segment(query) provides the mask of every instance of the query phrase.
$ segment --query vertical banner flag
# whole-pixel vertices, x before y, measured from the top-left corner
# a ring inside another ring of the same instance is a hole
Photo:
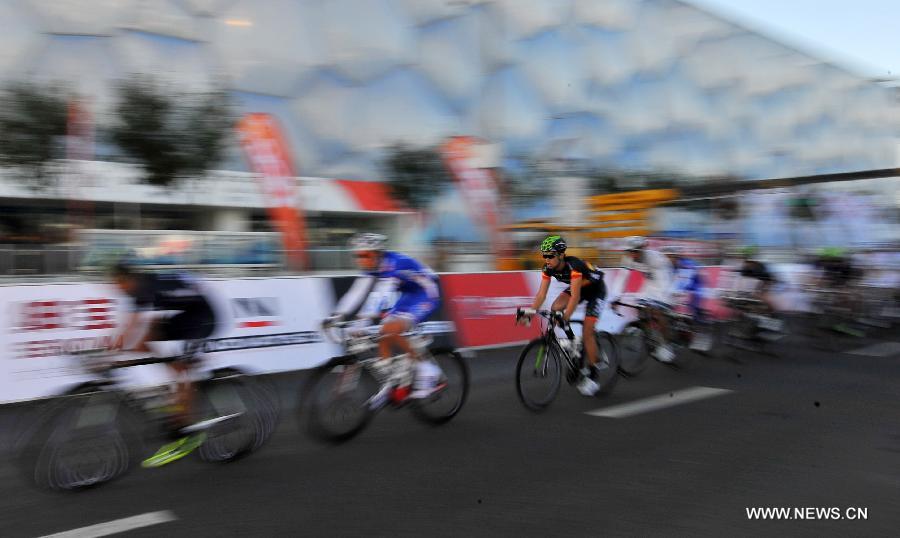
[[[275,118],[265,113],[252,113],[244,116],[239,122],[237,127],[242,145],[254,172],[260,175],[260,183],[273,226],[281,235],[289,266],[299,269],[306,268],[305,228],[302,214],[298,205],[296,180],[288,149]]]
[[[505,250],[499,228],[499,193],[497,183],[492,170],[483,166],[478,157],[478,148],[486,143],[472,136],[457,136],[449,139],[441,146],[441,154],[448,168],[458,184],[473,218],[486,226],[491,239],[491,245],[494,252],[501,253]]]
[[[93,211],[92,205],[82,191],[86,186],[86,180],[89,181],[89,175],[82,173],[83,164],[75,161],[86,161],[94,159],[94,136],[92,120],[89,109],[85,101],[77,98],[69,102],[67,110],[66,157],[69,161],[68,165],[69,173],[68,187],[70,191],[68,195],[69,200],[69,217],[73,226],[91,227],[91,222]]]

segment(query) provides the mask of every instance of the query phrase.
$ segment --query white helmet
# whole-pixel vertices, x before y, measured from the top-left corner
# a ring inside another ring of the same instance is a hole
[[[626,239],[626,249],[624,250],[630,251],[639,250],[647,246],[647,239],[641,236],[632,236],[627,238]]]
[[[374,233],[360,233],[353,236],[348,244],[352,251],[381,251],[385,249],[387,238],[385,235]]]

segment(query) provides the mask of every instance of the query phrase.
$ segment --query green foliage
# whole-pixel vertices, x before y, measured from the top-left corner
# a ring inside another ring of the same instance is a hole
[[[219,163],[223,156],[235,119],[228,94],[223,91],[191,94],[165,91],[153,81],[145,78],[137,78],[124,82],[119,88],[119,101],[116,108],[116,120],[110,131],[110,138],[125,154],[142,165],[145,171],[145,181],[154,185],[167,186],[181,178],[201,175]]]
[[[0,110],[0,164],[11,167],[25,184],[33,188],[48,187],[52,179],[50,172],[51,165],[57,160],[65,157],[65,138],[67,126],[68,93],[59,85],[40,86],[34,83],[20,82],[6,87],[2,92]]]
[[[432,147],[420,148],[413,148],[399,144],[389,148],[384,164],[385,176],[394,196],[414,209],[423,209],[436,197],[451,180],[451,176],[444,163],[438,150]]]

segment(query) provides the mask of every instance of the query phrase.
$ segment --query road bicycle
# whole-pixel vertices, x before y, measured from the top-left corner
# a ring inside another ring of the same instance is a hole
[[[516,387],[518,396],[525,407],[536,412],[546,409],[556,398],[560,389],[564,365],[566,381],[572,386],[579,381],[585,361],[581,338],[576,336],[569,325],[584,323],[576,319],[566,324],[561,312],[542,310],[537,311],[519,308],[516,315],[517,322],[527,316],[538,315],[546,321],[541,336],[530,341],[521,351],[516,368]],[[615,339],[607,331],[594,331],[598,349],[598,360],[593,379],[599,385],[598,396],[606,395],[612,391],[618,379],[618,356]]]
[[[236,460],[260,448],[274,432],[279,414],[279,405],[274,391],[264,383],[234,368],[225,368],[204,372],[196,371],[204,378],[195,382],[194,411],[201,420],[186,428],[175,429],[171,393],[167,387],[131,388],[123,385],[117,373],[126,368],[182,360],[187,357],[115,360],[116,355],[106,350],[89,350],[72,354],[76,367],[94,378],[72,388],[40,405],[26,419],[27,424],[18,437],[15,449],[17,466],[28,481],[40,487],[55,490],[77,490],[106,483],[123,475],[149,455],[145,449],[152,441],[161,442],[167,437],[204,431],[206,439],[195,451],[206,462],[227,462]],[[187,347],[197,349],[202,345],[198,343]]]
[[[612,302],[613,312],[619,316],[623,315],[616,310],[619,306],[637,310],[637,319],[627,324],[617,336],[621,357],[620,372],[627,377],[637,377],[646,367],[651,356],[659,362],[668,366],[685,369],[693,365],[694,356],[687,350],[700,332],[690,314],[677,311],[665,304],[658,301],[639,299],[633,304],[617,300]],[[664,343],[670,344],[675,356],[669,361],[658,359],[656,349]],[[670,338],[665,339],[657,319],[658,314],[668,319]]]
[[[359,320],[333,323],[324,328],[327,337],[344,348],[345,354],[333,358],[313,372],[306,385],[302,398],[300,421],[314,438],[331,442],[342,442],[350,439],[363,430],[376,413],[386,408],[398,409],[408,407],[416,418],[426,423],[436,425],[443,424],[454,418],[462,409],[469,391],[469,371],[465,360],[457,350],[444,347],[431,347],[432,339],[420,333],[406,334],[420,360],[430,361],[438,366],[442,373],[433,393],[424,399],[410,398],[410,386],[414,364],[404,356],[383,359],[378,355],[379,327],[372,325],[361,327]]]

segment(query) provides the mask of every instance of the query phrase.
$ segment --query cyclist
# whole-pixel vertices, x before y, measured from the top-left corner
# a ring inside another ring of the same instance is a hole
[[[114,339],[110,347],[114,349],[122,349],[128,344],[128,349],[139,352],[154,352],[149,344],[153,342],[175,341],[184,343],[179,353],[155,353],[161,357],[174,356],[172,361],[165,363],[172,371],[176,380],[175,410],[174,417],[179,438],[163,446],[152,456],[141,463],[145,467],[158,467],[184,457],[202,444],[206,437],[203,432],[184,435],[184,428],[191,425],[194,418],[192,402],[193,386],[190,376],[194,359],[192,344],[211,335],[216,328],[216,316],[206,295],[196,280],[189,275],[177,273],[165,274],[140,272],[128,262],[119,262],[112,268],[111,275],[116,287],[133,300],[133,307],[123,329]],[[169,314],[152,320],[148,329],[143,330],[143,315],[147,312],[165,312]]]
[[[551,310],[555,312],[562,312],[563,319],[568,322],[580,302],[585,301],[586,307],[583,328],[583,335],[592,335],[601,312],[606,295],[606,290],[602,272],[591,264],[573,256],[566,256],[567,244],[560,235],[551,235],[544,239],[539,247],[544,261],[541,284],[530,310],[535,311],[544,304],[551,280],[555,279],[569,285],[552,303]],[[588,363],[581,371],[581,378],[577,384],[577,388],[583,395],[590,396],[596,394],[600,388],[594,379],[599,355],[596,338],[582,337]],[[525,323],[531,316],[527,314],[519,319],[519,323]]]
[[[844,249],[832,247],[822,249],[814,264],[819,273],[818,278],[819,283],[832,289],[836,289],[843,290],[863,277],[863,272],[854,264],[852,258],[845,253]]]
[[[357,264],[365,276],[358,279],[340,301],[334,314],[322,323],[326,327],[334,322],[348,320],[360,311],[372,292],[399,292],[399,297],[381,320],[380,329],[379,353],[383,361],[390,359],[392,353],[397,348],[415,363],[415,372],[412,390],[408,397],[415,399],[425,398],[442,389],[441,379],[443,374],[438,366],[432,361],[423,360],[404,335],[437,311],[440,301],[438,277],[428,266],[406,255],[386,249],[387,236],[375,233],[360,233],[351,238],[350,245]],[[405,357],[399,357],[400,372],[394,376],[396,380],[400,379],[402,393],[408,391],[410,378]],[[385,398],[393,387],[390,383],[383,385],[373,399]]]
[[[706,321],[703,315],[702,302],[704,295],[704,282],[700,271],[700,267],[695,261],[684,255],[680,246],[672,245],[663,248],[663,252],[669,256],[675,271],[675,276],[673,284],[673,293],[688,297],[685,303],[689,310],[692,320],[696,326],[703,325]],[[705,331],[697,330],[692,339],[691,348],[706,352],[711,345],[711,339]]]
[[[752,283],[751,294],[763,302],[768,310],[768,315],[759,320],[759,324],[762,328],[774,331],[783,331],[783,322],[774,316],[777,311],[774,301],[773,288],[778,281],[764,262],[757,259],[758,249],[754,246],[747,246],[740,249],[740,255],[742,259],[739,275]]]
[[[642,294],[646,300],[656,304],[657,308],[652,309],[651,314],[660,328],[662,342],[654,349],[654,355],[657,360],[669,363],[675,360],[675,354],[668,342],[670,336],[668,318],[662,313],[670,308],[672,286],[674,278],[674,266],[667,256],[658,251],[647,248],[647,239],[639,236],[633,236],[626,239],[626,256],[622,263],[626,268],[642,272],[646,279]]]

